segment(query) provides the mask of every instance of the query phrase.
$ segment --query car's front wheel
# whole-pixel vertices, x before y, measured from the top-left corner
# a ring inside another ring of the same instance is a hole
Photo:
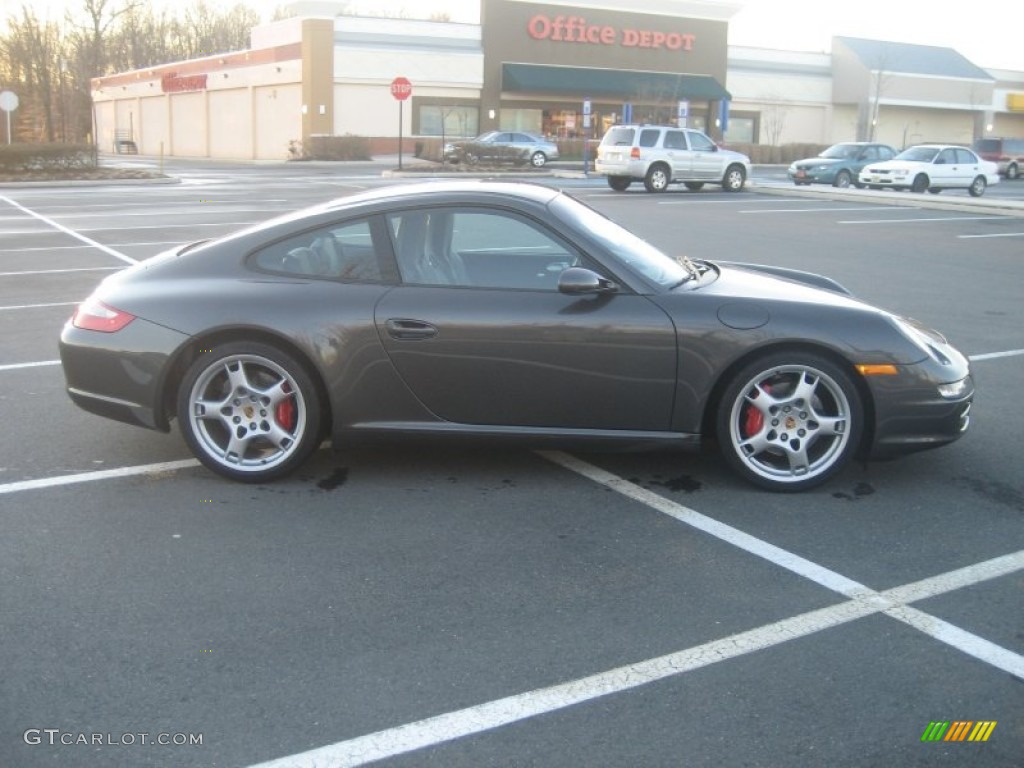
[[[726,171],[721,183],[724,190],[731,192],[738,192],[743,189],[746,179],[746,174],[744,168],[740,165],[731,165]]]
[[[987,186],[986,178],[982,176],[978,176],[973,181],[968,190],[971,197],[979,197],[983,195]]]
[[[852,176],[848,170],[840,170],[836,175],[833,182],[833,186],[839,188],[848,188],[852,182]]]
[[[655,163],[649,169],[644,180],[644,185],[648,192],[663,192],[669,184],[670,180],[670,173],[668,167],[661,163]]]
[[[631,185],[632,179],[627,176],[608,176],[607,181],[610,188],[616,191],[625,191]]]
[[[808,352],[778,352],[757,359],[738,372],[726,386],[717,413],[717,434],[725,458],[740,475],[755,485],[775,491],[799,491],[818,485],[840,471],[857,451],[863,428],[864,410],[861,397],[849,374],[842,368],[824,357]]]
[[[1016,164],[1012,163],[1007,167],[1006,176],[1007,180],[1016,180],[1019,176],[1019,168]]]
[[[222,345],[200,354],[187,371],[179,388],[177,410],[180,428],[186,442],[199,460],[213,471],[231,479],[247,482],[263,482],[286,475],[307,459],[321,441],[321,402],[314,383],[302,365],[290,355],[273,346],[254,342],[235,342]]]
[[[919,193],[924,193],[929,188],[930,182],[928,178],[925,174],[918,174],[913,181],[910,188],[912,192]]]

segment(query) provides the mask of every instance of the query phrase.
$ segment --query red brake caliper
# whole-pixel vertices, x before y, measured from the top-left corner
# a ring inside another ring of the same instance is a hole
[[[743,433],[744,437],[749,438],[759,433],[763,427],[764,423],[764,417],[761,411],[753,405],[748,403],[744,412],[743,425]]]
[[[275,418],[279,425],[290,432],[294,430],[296,419],[296,410],[293,396],[278,403],[275,410]]]

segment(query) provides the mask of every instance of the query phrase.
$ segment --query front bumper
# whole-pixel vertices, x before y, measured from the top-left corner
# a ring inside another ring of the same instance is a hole
[[[59,349],[69,397],[80,407],[95,414],[134,425],[165,431],[169,428],[169,419],[162,406],[163,386],[168,367],[175,353],[189,339],[187,335],[136,317],[131,323],[117,333],[104,333],[76,328],[68,320],[61,334]]]
[[[973,380],[966,368],[951,375],[930,361],[903,368],[898,376],[874,376],[867,379],[875,407],[874,433],[869,452],[871,458],[885,458],[942,446],[958,440],[966,433],[970,425],[970,415],[975,392]],[[939,385],[963,380],[964,392],[955,398],[944,397],[939,392]]]

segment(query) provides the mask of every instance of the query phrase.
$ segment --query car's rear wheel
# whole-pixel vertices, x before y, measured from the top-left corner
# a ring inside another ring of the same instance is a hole
[[[649,168],[644,180],[644,185],[648,192],[663,192],[667,187],[670,181],[670,172],[667,166],[661,163],[655,163]]]
[[[924,174],[918,174],[914,179],[911,186],[911,191],[917,193],[924,193],[928,188],[930,183],[928,177]]]
[[[986,189],[987,185],[985,177],[980,175],[975,178],[968,189],[970,196],[975,197],[979,197],[983,195]]]
[[[942,188],[929,187],[927,191],[931,194],[936,195],[942,192]]]
[[[755,485],[775,491],[799,491],[818,485],[840,471],[856,452],[863,428],[863,403],[849,373],[826,358],[807,352],[777,352],[757,359],[738,372],[726,386],[717,413],[717,433],[724,457],[739,474]]]
[[[1007,180],[1016,180],[1019,176],[1019,167],[1015,164],[1011,163],[1007,168],[1006,172],[1006,176]]]
[[[836,175],[833,182],[833,186],[839,188],[848,188],[852,182],[852,176],[849,171],[844,169],[839,171]]]
[[[200,355],[187,370],[178,392],[178,418],[181,431],[191,450],[202,463],[215,472],[231,479],[249,482],[263,482],[286,475],[307,459],[321,441],[321,403],[315,385],[303,366],[290,355],[273,346],[254,342],[235,342],[222,345]]]
[[[721,184],[723,189],[730,192],[738,192],[743,189],[746,179],[746,173],[744,169],[741,165],[733,165],[728,167],[722,180]]]
[[[631,185],[632,179],[627,176],[610,176],[606,178],[610,188],[616,191],[625,191]]]
[[[684,186],[691,191],[697,191],[701,190],[704,186],[704,182],[684,182]]]
[[[547,161],[547,157],[544,152],[540,151],[536,151],[531,155],[530,160],[532,166],[539,168],[544,166]]]

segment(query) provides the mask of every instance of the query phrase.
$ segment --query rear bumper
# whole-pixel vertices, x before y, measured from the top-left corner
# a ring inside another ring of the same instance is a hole
[[[164,378],[173,356],[189,336],[137,318],[122,330],[112,334],[78,329],[68,322],[62,331],[59,347],[69,397],[81,408],[95,414],[134,425],[165,431],[169,428],[169,420],[162,403]]]

